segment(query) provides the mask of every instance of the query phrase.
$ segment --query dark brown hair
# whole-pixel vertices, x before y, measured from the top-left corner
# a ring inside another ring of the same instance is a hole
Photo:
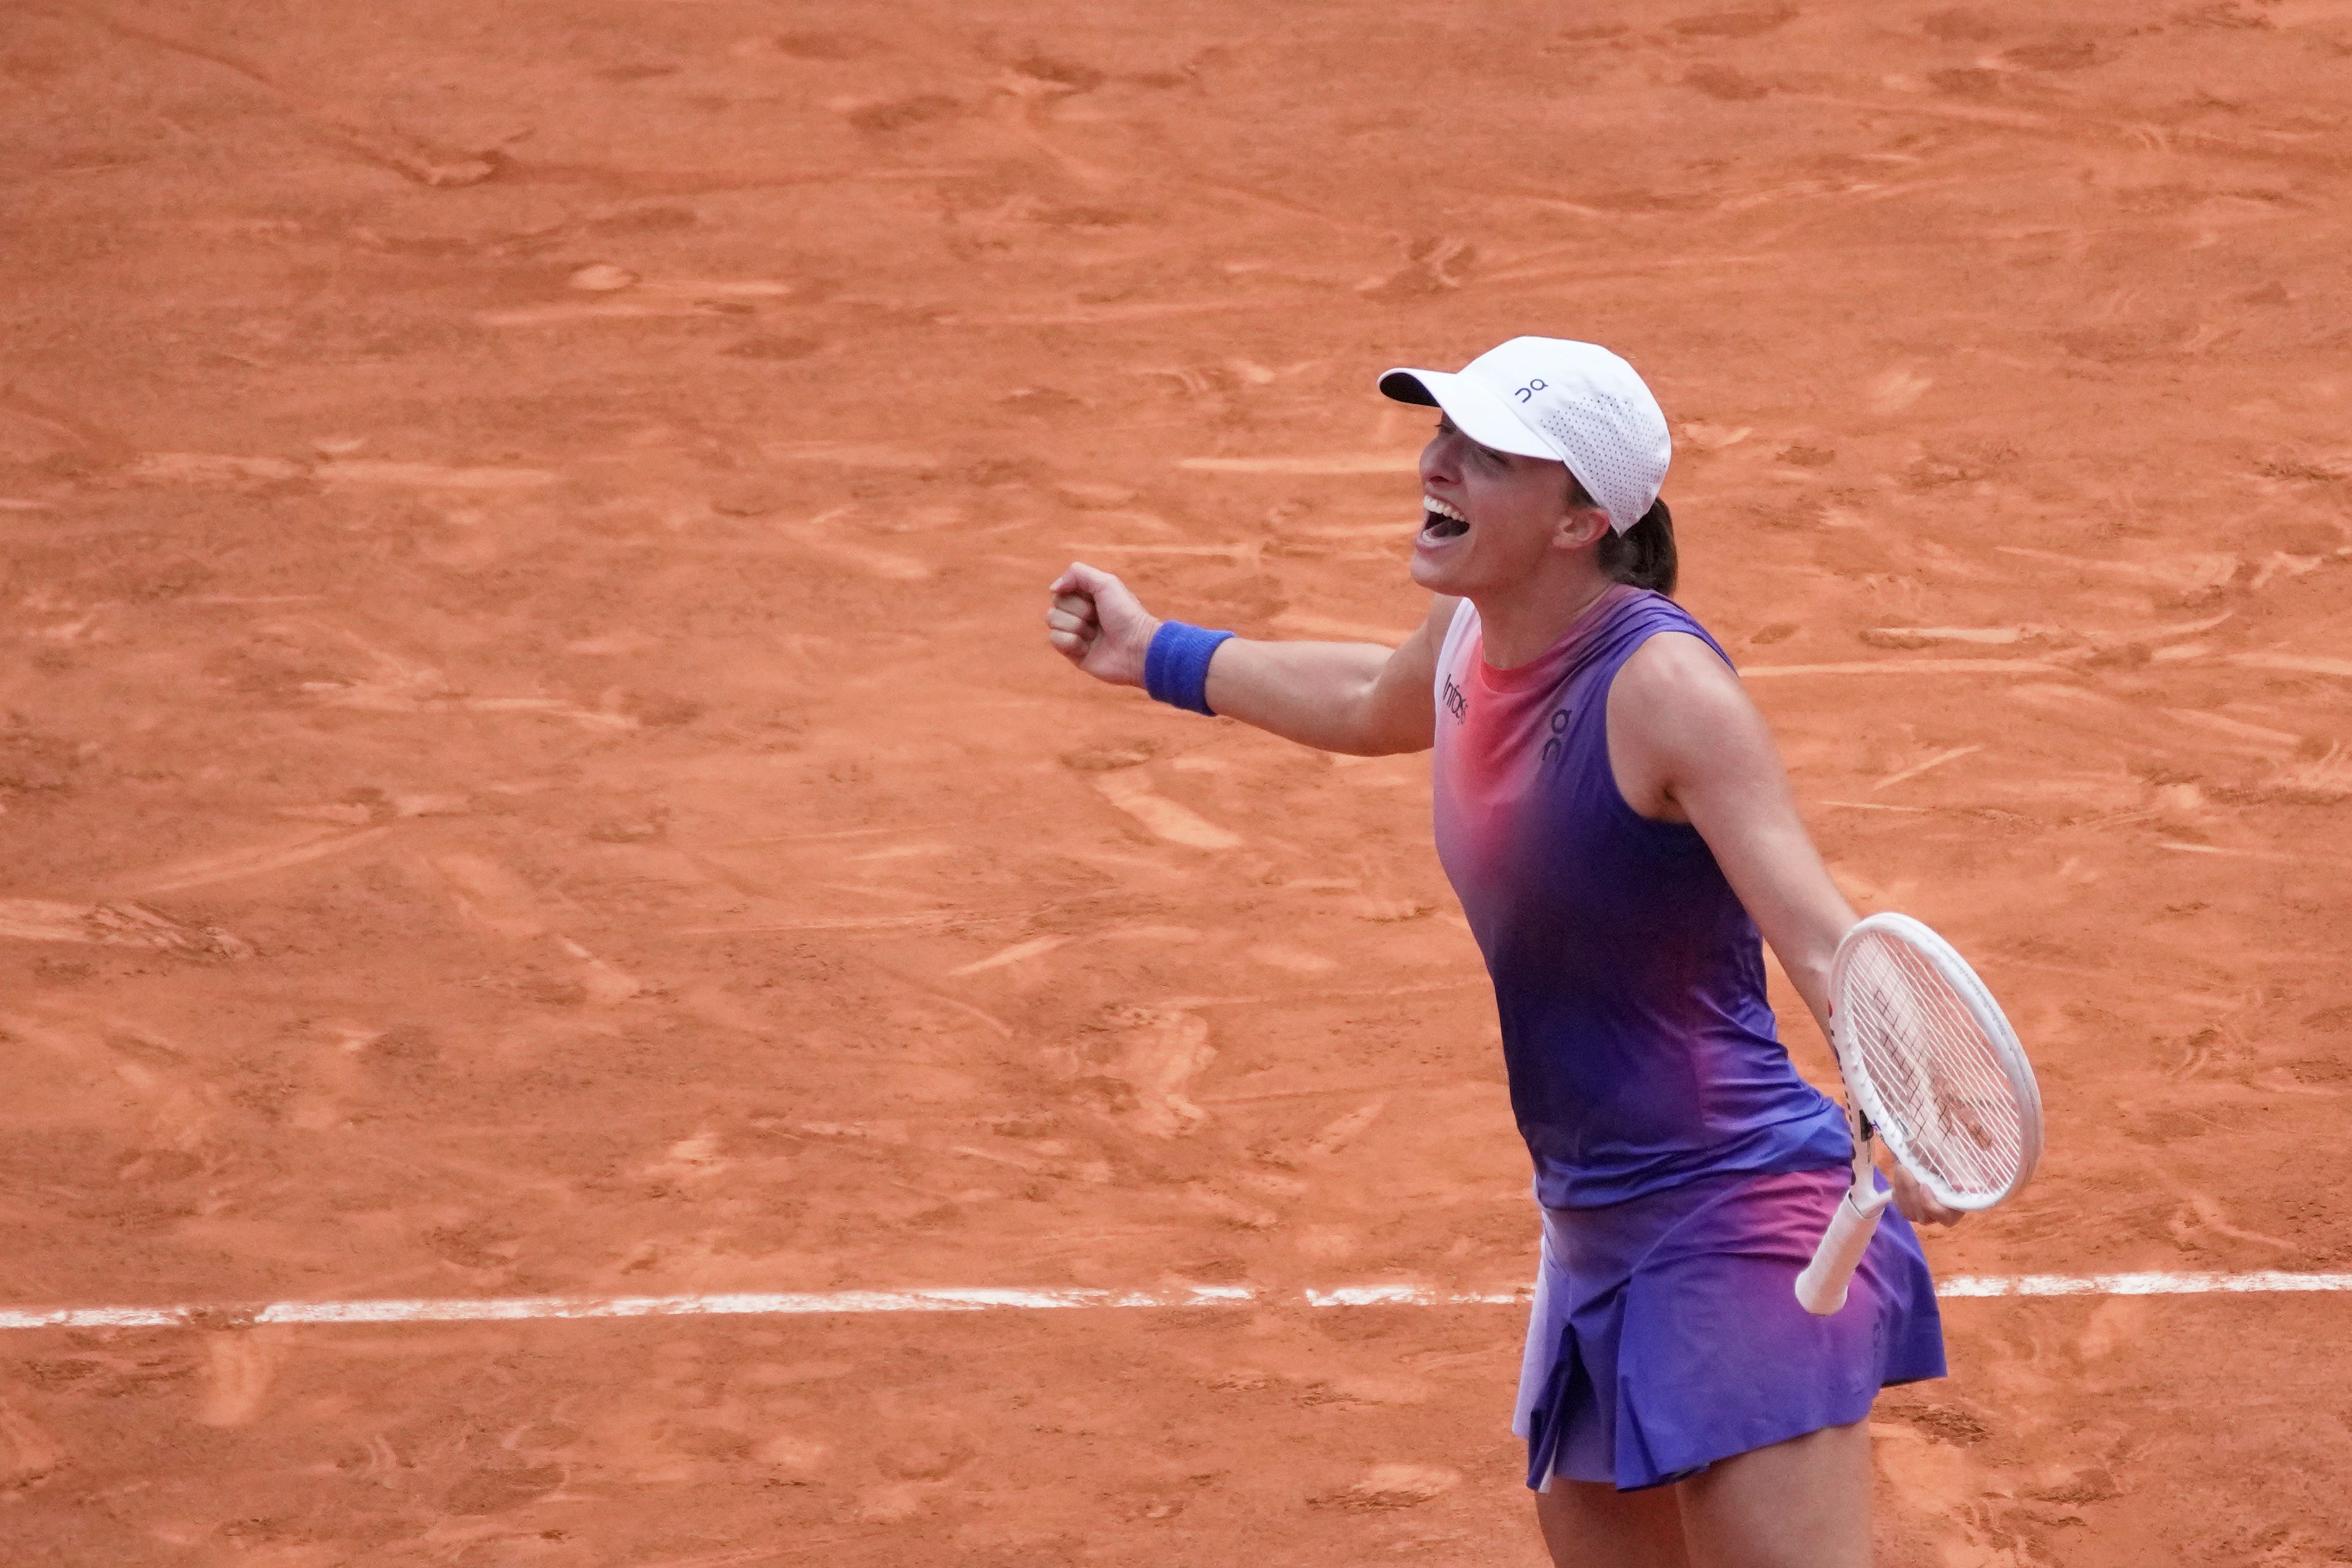
[[[1621,535],[1612,529],[1605,532],[1597,544],[1597,563],[1603,574],[1613,580],[1672,597],[1678,577],[1678,562],[1670,510],[1662,499],[1655,500],[1637,522]],[[1598,506],[1571,472],[1570,479],[1571,505]]]

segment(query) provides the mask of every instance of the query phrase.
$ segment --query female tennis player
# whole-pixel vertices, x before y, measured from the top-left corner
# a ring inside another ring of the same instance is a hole
[[[1656,498],[1671,456],[1668,425],[1646,385],[1625,361],[1591,343],[1522,336],[1453,373],[1392,369],[1380,391],[1442,415],[1419,464],[1423,513],[1410,571],[1434,596],[1426,621],[1401,647],[1249,640],[1152,616],[1112,574],[1075,563],[1053,584],[1048,639],[1087,674],[1328,751],[1373,755],[1433,749],[1436,847],[1484,954],[1496,994],[1513,1110],[1533,1161],[1543,1245],[1513,1430],[1527,1438],[1538,1522],[1556,1564],[1852,1568],[1869,1560],[1867,1413],[1879,1387],[1944,1373],[1940,1318],[1915,1231],[1897,1217],[1877,1230],[1842,1310],[1818,1318],[1799,1306],[1791,1288],[1852,1179],[1847,1117],[1793,1071],[1768,1005],[1759,932],[1824,1030],[1828,969],[1855,918],[1810,841],[1768,730],[1716,640],[1672,599],[1677,563],[1668,508]],[[1912,1221],[1957,1219],[1897,1169],[1895,1206]]]

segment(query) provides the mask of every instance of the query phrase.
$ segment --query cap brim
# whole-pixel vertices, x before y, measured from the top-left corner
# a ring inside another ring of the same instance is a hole
[[[1397,402],[1440,407],[1460,432],[1481,446],[1516,455],[1565,462],[1564,455],[1534,429],[1523,423],[1498,395],[1463,374],[1399,367],[1382,374],[1378,384],[1381,393]]]

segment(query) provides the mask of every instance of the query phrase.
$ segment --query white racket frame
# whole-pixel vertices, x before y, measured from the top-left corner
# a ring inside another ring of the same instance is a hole
[[[1982,981],[1952,946],[1923,921],[1890,910],[1864,918],[1843,938],[1832,961],[1829,983],[1832,1045],[1847,1092],[1899,1163],[1938,1201],[1958,1211],[1981,1211],[2004,1200],[2021,1188],[2033,1173],[2043,1146],[2042,1108],[2037,1082],[2014,1031]],[[1957,1193],[1915,1160],[1901,1125],[1886,1115],[1875,1087],[1852,1051],[1847,1023],[1852,1009],[1840,1009],[1850,959],[1867,935],[1887,933],[1908,945],[1955,991],[1982,1029],[2020,1108],[2021,1149],[2016,1173],[2006,1186],[1991,1194]]]
[[[1916,919],[1889,911],[1868,916],[1845,933],[1833,957],[1829,982],[1832,1046],[1847,1091],[1854,1138],[1854,1177],[1849,1191],[1842,1196],[1811,1260],[1797,1278],[1794,1292],[1807,1311],[1826,1316],[1843,1307],[1851,1279],[1893,1194],[1876,1189],[1869,1146],[1873,1137],[1884,1132],[1892,1155],[1938,1201],[1958,1211],[1981,1211],[2015,1194],[2032,1174],[2043,1145],[2042,1112],[2038,1085],[2013,1030],[1980,979],[1948,942]],[[2016,1172],[2001,1191],[1991,1194],[1958,1194],[1914,1161],[1904,1129],[1886,1117],[1874,1086],[1850,1048],[1847,1020],[1853,1009],[1839,1007],[1851,956],[1868,937],[1882,934],[1904,942],[1949,984],[1981,1028],[2020,1107],[2021,1150]]]

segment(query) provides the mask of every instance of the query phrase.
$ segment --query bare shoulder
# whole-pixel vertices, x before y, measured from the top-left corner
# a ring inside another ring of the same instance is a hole
[[[1433,675],[1436,660],[1462,601],[1458,596],[1434,595],[1423,621],[1396,651],[1417,668],[1424,665]]]
[[[1646,712],[1671,718],[1687,712],[1697,718],[1720,717],[1727,710],[1752,711],[1753,707],[1738,677],[1723,658],[1701,637],[1685,632],[1662,631],[1649,637],[1619,670],[1612,689],[1612,708],[1621,697]]]
[[[1430,638],[1433,648],[1442,643],[1452,626],[1459,608],[1464,602],[1460,596],[1439,595],[1433,596],[1428,612],[1418,634]]]
[[[1625,798],[1644,815],[1687,821],[1676,796],[1705,778],[1748,774],[1772,767],[1773,748],[1768,729],[1733,669],[1704,639],[1685,632],[1661,632],[1649,637],[1622,667],[1612,686],[1606,710],[1613,768]]]

